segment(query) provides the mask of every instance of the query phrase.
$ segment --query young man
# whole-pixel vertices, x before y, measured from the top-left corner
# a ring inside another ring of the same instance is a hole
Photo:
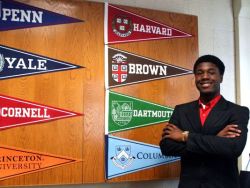
[[[225,67],[222,61],[217,57],[210,55],[206,55],[198,58],[194,65],[193,70],[195,77],[195,84],[200,93],[200,99],[185,104],[177,105],[169,122],[163,130],[162,139],[160,143],[161,150],[164,155],[173,156],[181,156],[181,173],[180,177],[179,188],[239,188],[239,174],[237,164],[237,159],[241,154],[246,143],[247,135],[247,126],[249,118],[249,109],[230,102],[224,99],[220,93],[220,84],[222,83]]]

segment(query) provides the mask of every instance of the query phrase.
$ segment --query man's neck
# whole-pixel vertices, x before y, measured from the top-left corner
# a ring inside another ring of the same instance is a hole
[[[200,99],[203,104],[207,104],[208,103],[213,99],[219,95],[220,95],[219,91],[218,93],[207,93],[209,94],[200,93]]]

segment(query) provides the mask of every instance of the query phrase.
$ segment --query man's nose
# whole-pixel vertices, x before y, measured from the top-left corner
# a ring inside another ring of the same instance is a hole
[[[202,75],[202,79],[208,79],[209,78],[209,74],[206,72],[205,71]]]

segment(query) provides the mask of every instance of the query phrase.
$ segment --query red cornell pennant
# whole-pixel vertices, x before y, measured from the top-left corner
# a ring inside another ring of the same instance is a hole
[[[0,129],[4,129],[19,126],[35,123],[45,122],[53,120],[83,115],[78,113],[77,113],[47,106],[22,100],[15,98],[0,95]]]
[[[138,41],[153,40],[170,38],[191,37],[192,35],[174,28],[158,22],[142,16],[133,13],[122,9],[112,5],[105,3],[105,44],[111,44],[129,42]]]

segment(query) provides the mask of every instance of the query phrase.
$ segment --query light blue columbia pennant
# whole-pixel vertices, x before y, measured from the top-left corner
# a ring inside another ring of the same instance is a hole
[[[172,163],[179,160],[179,157],[167,156],[162,155],[159,146],[149,144],[121,138],[108,135],[104,138],[106,139],[106,155],[105,153],[106,161],[106,179],[109,179],[127,174],[146,169],[158,166],[165,164]]]

